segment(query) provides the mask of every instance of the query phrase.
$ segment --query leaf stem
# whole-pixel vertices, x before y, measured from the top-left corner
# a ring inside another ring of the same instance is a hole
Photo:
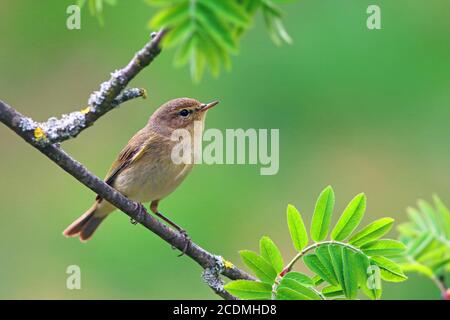
[[[347,243],[342,242],[333,240],[327,240],[329,241],[324,241],[318,242],[306,247],[295,256],[287,265],[279,275],[283,276],[292,269],[296,262],[308,252],[322,245],[331,244],[339,245],[345,247],[358,253],[363,253],[361,250]]]
[[[307,253],[312,250],[322,245],[333,244],[342,246],[347,248],[357,253],[365,254],[361,250],[347,243],[342,242],[333,240],[324,241],[318,242],[306,247],[295,256],[279,274],[275,280],[272,289],[272,299],[275,299],[277,289],[280,282],[282,278],[286,273],[290,272],[297,261]],[[312,288],[323,300],[326,300],[325,296],[319,291]]]

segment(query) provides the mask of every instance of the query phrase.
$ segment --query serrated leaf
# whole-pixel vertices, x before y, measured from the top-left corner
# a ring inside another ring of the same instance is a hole
[[[426,266],[416,262],[411,262],[413,263],[404,263],[400,264],[402,271],[407,273],[410,272],[414,272],[422,274],[430,278],[434,278],[434,274],[432,269]]]
[[[329,245],[321,245],[315,251],[318,258],[325,268],[330,271],[330,276],[328,280],[326,281],[333,285],[338,285],[339,283],[337,276],[334,271],[333,265],[332,263],[330,254],[328,249]]]
[[[295,272],[291,271],[284,275],[283,279],[290,279],[296,281],[305,286],[313,286],[315,285],[312,279],[308,277],[308,276],[304,274],[299,272]]]
[[[363,293],[371,299],[373,300],[380,299],[382,291],[381,284],[381,273],[378,267],[376,270],[375,267],[371,265],[369,258],[365,254],[358,253],[355,257],[355,272],[357,273],[358,283]]]
[[[357,273],[354,269],[356,264],[355,253],[347,248],[343,248],[342,251],[343,274],[344,276],[345,288],[344,292],[345,292],[347,298],[352,300],[356,298],[358,291],[358,284]]]
[[[195,29],[193,24],[188,20],[187,20],[183,22],[183,23],[176,27],[169,30],[169,32],[163,37],[162,42],[162,46],[166,49],[174,47],[179,45],[182,41],[186,39],[192,35]]]
[[[418,229],[422,231],[427,230],[427,225],[425,221],[421,215],[420,212],[415,209],[411,207],[408,207],[407,209],[407,213],[409,217],[417,227]]]
[[[327,286],[322,289],[322,294],[326,297],[330,298],[334,297],[343,296],[344,294],[344,292],[341,286],[337,285],[339,286]]]
[[[446,270],[448,270],[450,266],[450,257],[448,257],[437,261],[430,266],[434,271],[436,273],[446,272]],[[443,271],[440,269],[444,268],[445,270]]]
[[[281,11],[272,1],[268,0],[261,0],[263,7],[264,10],[269,12],[272,15],[279,17],[281,17],[282,13]]]
[[[420,235],[422,231],[418,230],[416,225],[414,223],[410,222],[406,222],[399,225],[397,227],[398,232],[403,236],[410,238],[411,237],[416,237]]]
[[[354,246],[359,247],[368,242],[379,238],[386,234],[392,227],[395,219],[389,218],[383,218],[373,222],[360,231],[350,238],[349,243]]]
[[[341,216],[332,232],[331,236],[332,240],[341,241],[347,238],[359,224],[364,214],[366,206],[366,196],[362,193],[356,196],[348,205]]]
[[[318,286],[324,282],[324,280],[318,275],[316,275],[312,277],[312,280],[314,284],[314,286]]]
[[[379,240],[375,240],[367,243],[361,246],[361,250],[368,256],[393,256],[402,254],[406,248],[404,244],[398,241],[389,239],[383,239]]]
[[[157,29],[165,27],[172,27],[180,23],[189,18],[189,5],[187,1],[182,3],[173,5],[162,9],[157,12],[149,22],[149,27],[152,28]]]
[[[423,254],[426,253],[427,249],[431,246],[434,239],[434,235],[430,233],[426,232],[427,233],[424,233],[413,241],[408,247],[406,254],[416,259]]]
[[[434,203],[436,207],[438,213],[442,222],[442,227],[444,231],[446,239],[449,240],[450,238],[450,212],[449,210],[437,195],[434,195],[433,198]],[[447,244],[448,246],[448,241]]]
[[[420,256],[417,260],[418,262],[434,268],[434,266],[441,264],[443,261],[447,260],[450,256],[450,247],[443,245],[441,245],[436,248],[432,249]]]
[[[321,299],[319,295],[313,290],[292,279],[283,277],[283,278],[280,283],[277,290],[284,288],[288,288],[294,291],[298,294],[302,296],[303,297],[299,300],[319,300]]]
[[[306,299],[305,296],[297,292],[296,291],[286,287],[282,287],[277,290],[276,296],[276,300],[309,300],[311,299]]]
[[[334,207],[335,199],[334,191],[331,186],[326,187],[319,196],[316,204],[312,219],[311,227],[310,231],[312,239],[317,242],[325,240],[328,234],[329,228]]]
[[[342,246],[338,245],[327,245],[330,256],[332,264],[333,269],[338,281],[338,283],[343,289],[346,296],[347,296],[347,290],[345,286],[344,275],[343,265]]]
[[[206,6],[214,12],[230,22],[234,23],[238,26],[242,26],[245,27],[249,25],[250,21],[249,17],[245,11],[242,6],[233,1],[219,1],[203,0],[199,0],[199,2]]]
[[[223,49],[216,45],[215,41],[210,36],[210,35],[202,30],[199,30],[198,33],[201,39],[202,39],[201,44],[202,49],[205,53],[205,57],[208,65],[211,72],[214,76],[218,76],[220,72],[220,64],[223,54],[227,52],[223,53]]]
[[[300,214],[296,208],[292,205],[288,205],[287,210],[287,216],[288,226],[293,243],[297,251],[301,251],[308,243],[308,237],[306,229],[304,223]]]
[[[284,264],[282,256],[280,251],[273,241],[269,238],[269,237],[265,236],[261,238],[260,243],[260,253],[263,259],[265,259],[274,269],[278,274],[282,271]]]
[[[195,82],[199,82],[203,75],[205,69],[206,63],[206,58],[203,52],[201,50],[199,45],[192,50],[190,60],[190,69],[191,77],[194,81]],[[199,41],[200,43],[200,38]]]
[[[192,36],[187,38],[179,47],[175,55],[174,60],[174,64],[177,66],[181,66],[186,64],[189,60],[193,51],[194,51],[197,45],[198,41],[198,37],[194,35]]]
[[[373,262],[380,268],[381,274],[381,278],[386,281],[393,282],[401,282],[406,280],[407,278],[405,274],[402,271],[400,266],[391,260],[388,259],[384,257],[378,256],[380,257],[372,257],[371,260]]]
[[[243,250],[239,252],[243,261],[254,273],[261,281],[268,283],[273,283],[277,275],[277,274],[273,267],[261,257],[253,251],[247,250]]]
[[[444,232],[440,225],[440,221],[438,221],[438,218],[436,213],[433,208],[429,203],[425,201],[420,199],[418,202],[419,209],[424,213],[425,220],[428,226],[428,230],[429,230],[435,235],[439,236],[443,234]]]
[[[209,9],[200,3],[197,5],[196,16],[199,23],[201,24],[202,28],[210,34],[212,38],[214,38],[219,45],[225,48],[229,51],[235,53],[238,51],[236,42],[231,35],[232,33],[229,27],[221,21],[219,17],[213,12]]]
[[[239,298],[247,300],[267,300],[271,299],[272,287],[270,284],[255,281],[245,280],[236,280],[228,283],[224,285],[224,289],[233,295]]]
[[[335,284],[337,282],[332,278],[334,278],[332,269],[330,270],[322,264],[316,254],[308,254],[303,257],[303,260],[305,264],[309,269],[315,273],[322,279],[331,284]]]

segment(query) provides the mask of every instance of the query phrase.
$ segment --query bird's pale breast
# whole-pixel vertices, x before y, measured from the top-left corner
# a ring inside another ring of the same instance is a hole
[[[166,142],[163,147],[159,146],[155,147],[150,146],[143,156],[131,166],[120,173],[113,186],[132,200],[140,202],[145,202],[162,199],[174,191],[177,186],[182,182],[192,169],[193,164],[175,164],[171,158],[171,151],[174,144]]]

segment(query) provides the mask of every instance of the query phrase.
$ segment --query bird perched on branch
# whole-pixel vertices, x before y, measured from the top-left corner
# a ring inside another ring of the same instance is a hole
[[[158,202],[174,191],[190,172],[193,166],[193,161],[189,163],[177,163],[173,161],[172,152],[175,145],[180,142],[172,140],[172,135],[176,129],[184,129],[190,134],[192,139],[202,139],[203,127],[207,111],[218,103],[218,100],[207,104],[189,98],[180,98],[169,101],[157,109],[150,118],[146,126],[135,134],[120,153],[105,178],[105,182],[132,200],[142,203],[151,202],[150,208],[153,213],[171,225],[186,237],[187,235],[185,231],[158,211]],[[89,240],[102,221],[112,212],[116,209],[113,205],[98,196],[92,207],[65,229],[63,234],[68,237],[78,236],[82,242]],[[200,130],[193,130],[196,123],[200,124]]]

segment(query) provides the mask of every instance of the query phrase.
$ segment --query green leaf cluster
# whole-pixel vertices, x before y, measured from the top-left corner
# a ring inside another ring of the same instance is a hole
[[[438,196],[433,196],[433,204],[423,200],[419,200],[416,208],[411,207],[406,210],[409,217],[409,221],[398,226],[399,238],[407,247],[405,254],[399,260],[404,271],[407,272],[417,272],[423,274],[431,279],[435,279],[445,275],[450,269],[450,212]]]
[[[250,28],[257,12],[261,11],[264,16],[268,32],[272,40],[278,44],[285,42],[290,43],[291,39],[283,26],[281,18],[282,14],[278,6],[269,0],[232,0],[222,1],[200,0],[147,0],[147,3],[158,8],[157,12],[149,22],[149,27],[153,29],[165,28],[169,30],[163,41],[163,47],[168,48],[177,48],[173,63],[177,66],[189,64],[192,78],[197,82],[201,79],[207,67],[213,76],[217,76],[220,72],[221,68],[230,69],[231,65],[230,55],[239,53],[239,41],[244,33]]]
[[[239,42],[245,32],[251,28],[256,15],[260,12],[264,18],[268,35],[276,45],[293,42],[282,23],[282,13],[278,4],[289,2],[281,0],[194,0],[146,0],[147,4],[158,9],[147,25],[152,29],[168,28],[168,33],[164,38],[162,44],[164,48],[176,48],[174,60],[175,67],[189,64],[192,80],[199,82],[207,68],[213,76],[218,76],[222,68],[229,70],[231,66],[231,56],[239,53]],[[104,4],[115,5],[118,0],[78,0],[78,4],[81,8],[87,4],[91,15],[96,16],[103,26],[103,16]]]
[[[364,216],[366,205],[366,196],[360,193],[348,204],[332,230],[330,230],[335,201],[334,191],[330,186],[322,191],[317,200],[308,234],[307,229],[302,216],[294,206],[287,205],[287,223],[292,242],[297,254],[288,264],[284,265],[280,250],[270,238],[264,236],[260,241],[260,253],[244,250],[239,253],[243,261],[260,281],[241,280],[229,282],[224,288],[241,299],[274,299],[293,300],[344,299],[356,299],[359,291],[372,299],[380,299],[382,290],[381,281],[399,282],[407,279],[399,265],[389,258],[402,255],[406,247],[402,242],[390,239],[380,239],[392,228],[394,220],[390,218],[382,218],[355,232]],[[293,265],[301,260],[311,272],[311,276],[293,271]]]

